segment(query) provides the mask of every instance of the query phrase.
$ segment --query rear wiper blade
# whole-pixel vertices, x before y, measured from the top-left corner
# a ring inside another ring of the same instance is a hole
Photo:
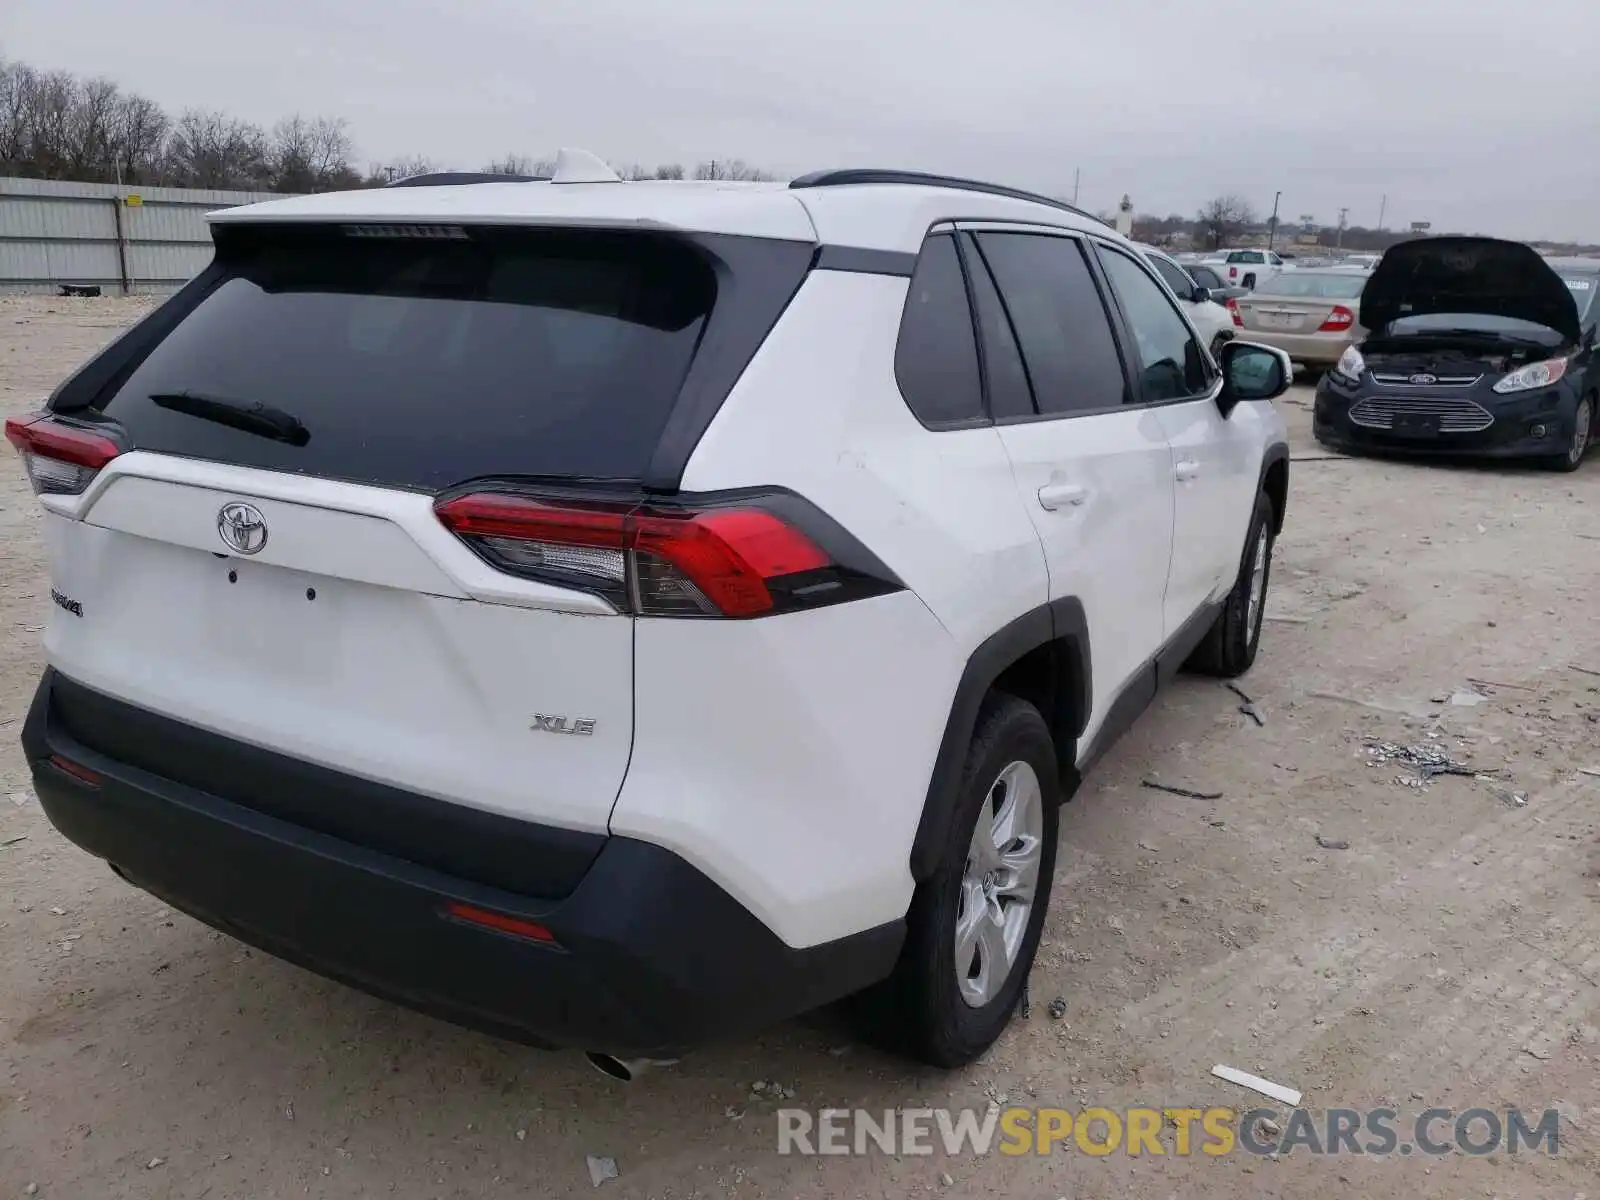
[[[299,447],[308,444],[310,433],[300,420],[286,411],[258,402],[249,402],[188,391],[176,393],[153,393],[148,398],[158,406]]]

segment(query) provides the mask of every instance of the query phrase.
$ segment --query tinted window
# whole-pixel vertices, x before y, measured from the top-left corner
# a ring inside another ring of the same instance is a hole
[[[1191,295],[1194,285],[1178,266],[1158,256],[1150,255],[1146,259],[1164,281],[1179,298],[1186,299]]]
[[[1203,352],[1176,308],[1152,279],[1128,255],[1103,249],[1101,257],[1137,343],[1145,401],[1172,400],[1205,392],[1211,377]]]
[[[896,351],[895,372],[902,393],[913,413],[927,425],[982,417],[982,402],[975,342],[965,283],[952,236],[940,235],[926,240],[909,288]]]
[[[972,243],[970,235],[964,235],[966,252],[983,353],[983,364],[987,379],[990,413],[997,418],[1032,415],[1036,412],[1027,375],[1010,320],[987,269]]]
[[[1122,366],[1103,302],[1076,239],[1012,233],[983,233],[977,239],[1010,313],[1040,412],[1057,414],[1107,409],[1123,404],[1127,389]]]
[[[136,446],[173,454],[431,491],[481,476],[521,474],[638,478],[652,457],[715,297],[714,276],[691,249],[647,235],[476,230],[445,238],[353,237],[336,228],[235,231],[219,250],[220,282],[98,407],[122,425]],[[239,408],[261,403],[297,418],[309,436],[299,446],[175,410],[170,398],[186,393]]]
[[[1213,290],[1218,290],[1227,287],[1217,274],[1209,268],[1200,266],[1190,268],[1190,273],[1198,284]]]

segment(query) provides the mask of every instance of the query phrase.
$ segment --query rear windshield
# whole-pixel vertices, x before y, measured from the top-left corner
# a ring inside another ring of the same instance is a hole
[[[1256,294],[1306,298],[1352,299],[1360,296],[1367,281],[1366,275],[1316,274],[1304,271],[1282,273],[1256,289]]]
[[[256,467],[432,491],[488,474],[630,479],[639,478],[654,452],[716,295],[714,277],[705,260],[687,246],[651,234],[364,226],[225,230],[219,239],[217,284],[98,407],[125,429],[135,447]],[[298,422],[305,436],[279,440],[198,416],[194,401],[200,408],[266,406]]]

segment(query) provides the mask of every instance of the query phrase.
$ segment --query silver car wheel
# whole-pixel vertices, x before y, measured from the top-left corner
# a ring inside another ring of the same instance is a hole
[[[1021,952],[1036,895],[1043,847],[1044,801],[1038,777],[1030,763],[1017,760],[1002,769],[990,787],[976,821],[964,869],[954,932],[956,975],[960,994],[965,1004],[978,1009],[993,1000],[1004,987]]]

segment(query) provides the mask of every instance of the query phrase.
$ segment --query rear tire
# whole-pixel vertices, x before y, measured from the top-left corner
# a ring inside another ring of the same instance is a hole
[[[1574,418],[1572,437],[1566,452],[1548,459],[1548,464],[1552,469],[1562,472],[1576,471],[1581,465],[1592,441],[1595,424],[1595,398],[1591,396],[1580,400]]]
[[[1247,289],[1254,290],[1256,283],[1256,276],[1253,272],[1245,275],[1241,281],[1241,285]]]
[[[1274,512],[1271,500],[1263,492],[1257,498],[1249,527],[1239,574],[1211,628],[1186,665],[1196,672],[1224,678],[1242,676],[1253,664],[1258,650],[1270,577],[1271,556],[1274,543]]]
[[[885,983],[873,1016],[876,1039],[895,1051],[932,1066],[954,1069],[974,1061],[992,1046],[1009,1022],[1032,967],[1045,919],[1055,863],[1060,801],[1054,741],[1038,709],[1015,697],[996,693],[984,704],[962,770],[958,805],[938,867],[916,890],[908,916],[906,941],[894,973]]]

